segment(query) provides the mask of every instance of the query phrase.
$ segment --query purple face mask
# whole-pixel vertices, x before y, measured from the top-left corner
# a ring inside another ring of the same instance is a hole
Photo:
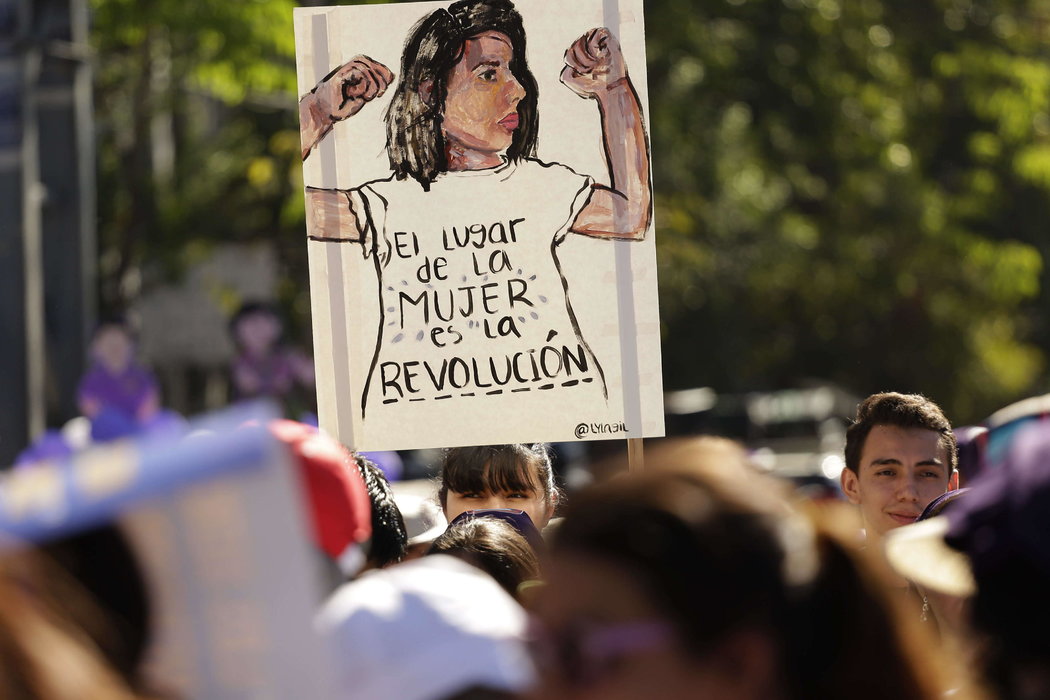
[[[529,543],[535,551],[539,552],[543,546],[542,536],[529,516],[525,511],[516,509],[481,509],[465,511],[459,515],[449,524],[450,528],[459,523],[485,517],[502,520],[513,526]]]

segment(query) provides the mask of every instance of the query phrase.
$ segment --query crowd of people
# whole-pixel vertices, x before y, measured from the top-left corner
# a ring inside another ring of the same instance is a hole
[[[1050,697],[1050,647],[1043,632],[1048,617],[1042,597],[1050,587],[1050,429],[1044,402],[997,425],[955,431],[937,405],[921,395],[879,393],[862,401],[847,434],[839,502],[813,501],[752,462],[745,447],[720,438],[701,436],[647,442],[643,469],[626,470],[567,495],[557,484],[548,446],[519,444],[446,449],[430,503],[448,524],[421,534],[380,469],[312,426],[288,420],[272,421],[269,431],[294,466],[308,506],[310,543],[325,573],[312,626],[330,651],[337,698],[432,700],[459,698],[996,698],[1022,700]],[[0,683],[7,698],[179,697],[154,687],[143,662],[152,637],[149,584],[136,573],[135,554],[113,523],[7,554],[0,569]]]
[[[838,500],[816,499],[771,472],[741,444],[717,435],[647,441],[643,468],[604,469],[596,482],[567,495],[545,443],[474,446],[444,449],[432,494],[399,491],[390,484],[399,473],[381,454],[354,453],[320,430],[312,418],[269,420],[268,431],[297,476],[320,588],[310,626],[330,653],[333,696],[380,700],[519,698],[811,699],[816,698],[1050,698],[1050,646],[1042,632],[1048,619],[1042,596],[1050,587],[1050,402],[1043,396],[1003,409],[982,425],[953,428],[939,406],[921,395],[880,392],[861,401],[846,434]],[[26,547],[7,546],[0,566],[0,689],[13,698],[193,697],[156,681],[146,661],[165,621],[155,613],[157,595],[119,518],[71,531],[60,529]],[[92,364],[78,388],[78,402],[89,429],[80,441],[51,432],[23,451],[16,465],[21,481],[0,481],[0,502],[9,515],[55,463],[75,458],[87,446],[147,433],[184,441],[198,438],[180,417],[162,409],[158,381],[135,359],[134,334],[124,321],[100,323],[91,345]],[[230,321],[237,354],[231,366],[233,399],[270,398],[300,413],[313,378],[306,358],[280,344],[280,321],[272,306],[249,302]]]

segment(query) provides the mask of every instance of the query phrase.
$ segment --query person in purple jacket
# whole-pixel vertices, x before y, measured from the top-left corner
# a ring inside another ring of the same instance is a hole
[[[131,330],[124,320],[114,319],[100,323],[93,336],[90,348],[91,366],[81,379],[77,394],[78,406],[82,414],[92,421],[94,438],[111,437],[137,432],[139,428],[150,425],[160,413],[160,399],[159,386],[153,373],[134,360],[135,345]],[[106,436],[94,435],[97,426],[106,426]]]

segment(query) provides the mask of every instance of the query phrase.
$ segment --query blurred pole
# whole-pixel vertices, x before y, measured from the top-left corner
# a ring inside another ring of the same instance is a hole
[[[28,89],[23,92],[22,177],[23,261],[26,403],[26,417],[29,439],[35,438],[44,431],[46,424],[44,306],[42,219],[41,207],[46,196],[44,184],[40,181],[39,154],[39,134],[34,90]],[[39,76],[41,57],[39,49],[29,46],[23,56],[23,86],[28,87],[35,84]]]
[[[94,312],[94,158],[91,122],[91,78],[86,61],[87,13],[86,0],[0,0],[0,341],[0,465],[9,464],[17,453],[51,423],[73,416],[75,383],[83,369],[85,339]]]
[[[35,98],[38,133],[39,176],[48,194],[42,210],[41,230],[43,235],[44,308],[47,368],[47,421],[55,426],[77,415],[75,389],[84,369],[86,344],[96,316],[95,183],[96,167],[93,120],[92,78],[88,40],[88,0],[33,0],[36,32],[44,52]]]
[[[32,121],[31,106],[26,98],[25,84],[29,61],[25,55],[31,17],[29,4],[24,0],[0,0],[0,208],[0,335],[0,396],[3,403],[0,412],[0,464],[9,464],[28,438],[31,423],[38,428],[43,422],[43,404],[30,407],[29,400],[30,373],[39,370],[39,365],[29,368],[28,338],[31,332],[27,322],[32,300],[27,292],[26,277],[27,250],[25,232],[33,227],[33,215],[27,210],[26,183],[35,181],[26,151],[29,134],[26,125]]]
[[[641,438],[627,438],[628,452],[628,471],[642,471],[644,468],[644,440]]]
[[[15,45],[15,38],[19,33],[19,9],[13,0],[0,0],[0,340],[0,461],[0,465],[9,464],[19,441],[26,435],[25,386],[23,369],[25,362],[23,285],[22,278],[23,261],[21,233],[22,229],[22,165],[21,142],[22,104],[21,100],[22,64]]]

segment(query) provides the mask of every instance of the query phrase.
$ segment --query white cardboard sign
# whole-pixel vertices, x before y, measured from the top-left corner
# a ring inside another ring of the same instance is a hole
[[[356,449],[403,449],[517,442],[650,437],[664,434],[659,331],[648,134],[644,29],[641,0],[468,0],[451,4],[438,2],[296,9],[295,19],[319,412],[322,427]]]

